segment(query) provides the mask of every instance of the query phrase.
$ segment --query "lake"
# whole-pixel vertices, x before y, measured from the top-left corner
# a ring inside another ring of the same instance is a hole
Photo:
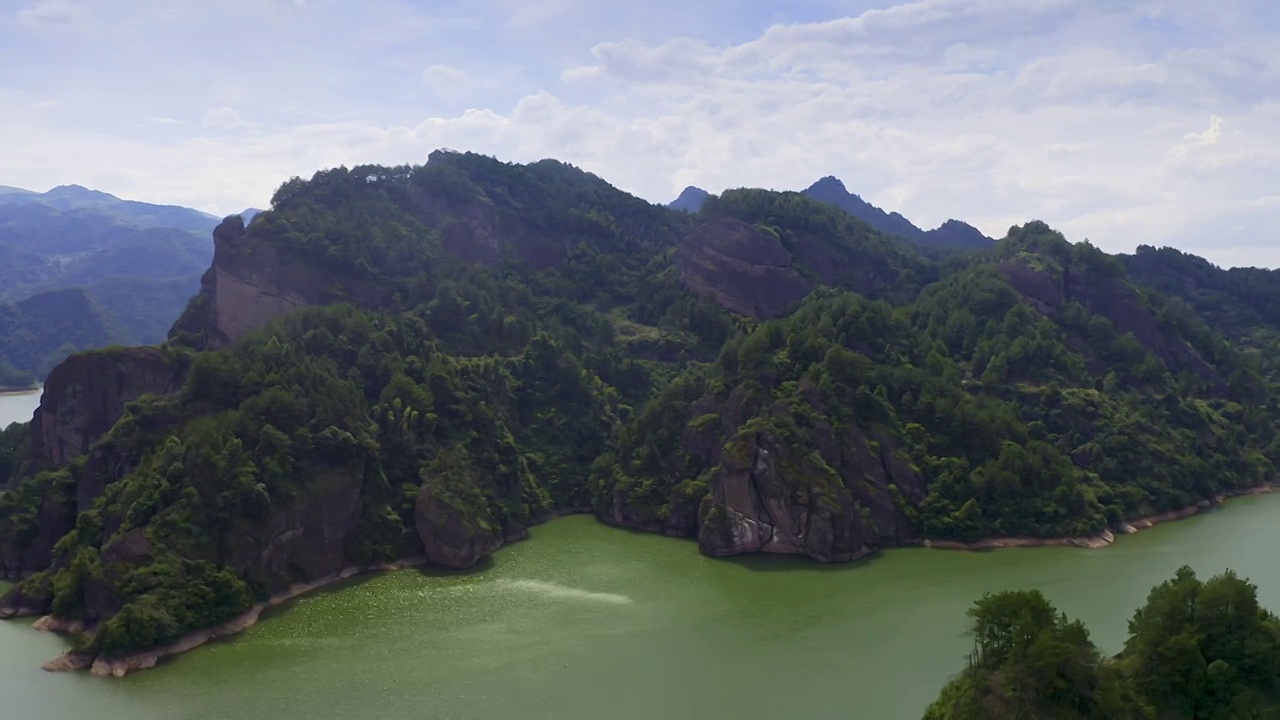
[[[970,643],[964,632],[966,608],[985,591],[1039,587],[1067,614],[1084,619],[1105,652],[1119,650],[1128,619],[1150,589],[1187,563],[1206,577],[1230,566],[1259,585],[1262,603],[1280,610],[1280,568],[1273,549],[1280,544],[1280,493],[1235,499],[1219,510],[1122,538],[1106,549],[1040,548],[968,553],[917,548],[893,550],[853,564],[829,566],[795,558],[757,556],[733,561],[704,558],[693,542],[608,528],[585,516],[567,517],[534,529],[530,540],[502,549],[484,569],[463,573],[409,570],[368,577],[300,599],[242,634],[120,680],[42,672],[38,666],[62,650],[59,638],[29,630],[29,620],[0,622],[0,715],[10,720],[92,717],[107,720],[196,719],[477,718],[817,718],[916,719],[962,662]]]
[[[39,404],[42,390],[34,390],[29,392],[7,393],[0,393],[0,430],[15,422],[26,422],[30,421],[35,410]]]

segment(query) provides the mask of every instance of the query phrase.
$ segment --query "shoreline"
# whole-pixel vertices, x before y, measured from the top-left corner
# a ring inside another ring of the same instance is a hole
[[[1078,547],[1092,549],[1104,548],[1114,543],[1117,535],[1130,535],[1159,524],[1185,519],[1221,505],[1234,498],[1273,493],[1273,484],[1266,484],[1255,487],[1221,494],[1184,508],[1121,523],[1092,536],[1039,538],[1027,537],[991,537],[968,543],[959,541],[937,540],[922,540],[911,544],[933,549],[972,551],[1026,547]]]
[[[17,389],[0,389],[0,397],[11,396],[26,395],[36,393],[41,391],[41,386],[34,386],[25,390]]]
[[[154,668],[164,658],[179,655],[201,646],[210,641],[239,633],[256,624],[264,612],[328,585],[360,575],[379,572],[389,572],[427,564],[426,556],[414,556],[400,561],[363,566],[352,566],[310,582],[295,584],[288,589],[254,605],[242,613],[214,626],[191,631],[164,646],[120,657],[112,658],[70,651],[44,664],[41,669],[52,672],[88,669],[95,676],[123,677],[129,673]],[[31,626],[38,631],[70,631],[78,629],[77,623],[60,621],[50,616],[43,616]]]
[[[122,677],[130,673],[155,668],[162,659],[182,654],[214,640],[242,632],[257,623],[262,613],[331,584],[363,574],[394,571],[429,564],[426,556],[415,556],[394,562],[350,567],[310,582],[296,584],[236,616],[214,626],[190,631],[168,645],[116,658],[108,658],[88,653],[68,652],[44,664],[41,669],[54,672],[88,669],[93,675],[105,677]],[[971,543],[925,540],[904,543],[898,547],[921,546],[932,549],[974,551],[1004,548],[1070,546],[1097,549],[1114,544],[1116,534],[1132,534],[1159,524],[1184,519],[1220,505],[1232,498],[1272,493],[1273,484],[1223,494],[1188,507],[1127,522],[1089,537],[1032,538],[1024,537],[987,538]],[[37,631],[66,632],[80,630],[79,624],[45,615],[31,625]],[[552,514],[535,524],[571,515],[595,514],[570,510]]]

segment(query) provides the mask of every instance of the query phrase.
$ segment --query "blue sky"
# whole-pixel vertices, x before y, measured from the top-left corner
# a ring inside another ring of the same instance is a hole
[[[649,0],[625,4],[595,0],[367,0],[0,0],[0,183],[39,190],[74,182],[135,199],[184,204],[220,214],[263,204],[284,179],[340,164],[421,162],[437,147],[471,150],[521,162],[556,156],[652,201],[668,202],[688,183],[716,192],[737,185],[800,190],[822,175],[835,174],[866,199],[930,227],[956,216],[998,237],[1011,225],[1035,217],[1111,251],[1130,252],[1139,243],[1176,245],[1226,265],[1280,265],[1280,2],[1264,0],[924,0],[902,3],[856,0]]]

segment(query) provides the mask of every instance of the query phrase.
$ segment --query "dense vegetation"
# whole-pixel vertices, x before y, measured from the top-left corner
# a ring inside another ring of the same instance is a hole
[[[122,342],[142,344],[159,343],[198,286],[200,274],[207,268],[213,251],[209,236],[217,220],[194,210],[124,201],[105,194],[69,185],[43,193],[16,191],[0,194],[0,388],[23,388],[31,385],[71,352]],[[58,300],[81,293],[85,298],[75,304]]]
[[[1170,580],[1152,590],[1145,605],[1133,615],[1123,652],[1114,658],[1103,658],[1083,625],[1056,611],[1039,591],[1003,592],[981,598],[969,613],[975,645],[964,672],[950,682],[925,715],[925,720],[974,720],[1010,718],[1068,720],[1124,720],[1148,718],[1171,720],[1250,720],[1280,716],[1280,619],[1258,606],[1257,588],[1229,571],[1204,582],[1185,566]]]
[[[71,353],[129,341],[128,335],[115,319],[80,288],[41,292],[14,304],[0,304],[0,389],[28,389]]]
[[[1014,228],[995,248],[940,264],[826,205],[796,193],[737,190],[708,200],[696,215],[654,207],[562,162],[507,165],[481,155],[438,153],[424,166],[338,168],[287,182],[249,227],[232,217],[218,229],[239,248],[267,247],[363,301],[297,311],[221,349],[210,350],[208,295],[196,298],[176,326],[167,351],[191,367],[178,393],[137,398],[89,456],[59,468],[32,457],[21,427],[0,437],[0,473],[26,479],[0,500],[0,558],[8,572],[30,569],[30,557],[52,557],[8,599],[86,623],[82,646],[112,657],[166,642],[191,629],[223,620],[296,581],[415,554],[462,567],[555,512],[592,510],[614,523],[699,537],[704,550],[720,555],[762,549],[738,542],[743,529],[801,527],[788,550],[831,561],[918,537],[972,541],[992,536],[1079,537],[1269,482],[1278,456],[1271,378],[1255,347],[1222,333],[1195,304],[1133,285],[1123,262],[1036,222]],[[794,272],[819,288],[787,316],[768,321],[731,315],[687,286],[678,248],[691,229],[729,217],[790,256]],[[1078,644],[1079,628],[1053,624],[1054,642]],[[1081,655],[1081,672],[1106,669]]]

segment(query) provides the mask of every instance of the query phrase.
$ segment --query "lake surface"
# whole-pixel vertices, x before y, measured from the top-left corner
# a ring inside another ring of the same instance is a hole
[[[406,571],[369,577],[301,599],[235,638],[209,645],[154,669],[118,680],[41,672],[37,666],[62,650],[59,638],[29,630],[29,621],[0,622],[0,715],[9,720],[92,717],[106,720],[356,718],[418,719],[533,718],[635,719],[732,717],[736,720],[785,717],[891,720],[918,718],[968,651],[964,611],[985,591],[1039,587],[1063,610],[1086,621],[1103,650],[1118,651],[1129,617],[1152,587],[1186,563],[1206,577],[1230,566],[1259,585],[1263,604],[1280,610],[1280,493],[1234,500],[1222,509],[1123,538],[1107,549],[1041,548],[974,553],[902,548],[850,565],[826,566],[796,558],[754,557],[742,561],[705,559],[692,542],[607,528],[586,517],[568,517],[534,529],[532,539],[501,550],[489,566],[470,574]]]
[[[40,389],[28,392],[16,393],[0,393],[0,430],[15,422],[27,422],[31,420],[35,410],[39,405],[41,394]]]

